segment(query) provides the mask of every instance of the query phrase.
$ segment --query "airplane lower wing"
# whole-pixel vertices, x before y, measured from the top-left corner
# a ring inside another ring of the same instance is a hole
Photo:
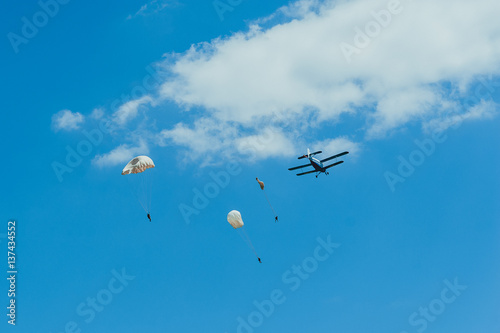
[[[325,159],[321,160],[321,162],[323,162],[339,157],[345,155],[349,153],[350,152],[347,151],[340,153],[336,155],[329,157]]]
[[[325,170],[329,168],[340,164],[344,162],[345,161],[340,161],[335,163],[334,163],[323,168],[325,169]]]
[[[309,171],[297,174],[297,176],[299,176],[312,173],[317,172],[319,171],[315,170],[312,170],[310,171]]]
[[[291,170],[290,171],[305,167],[310,166],[311,166],[310,162],[309,164],[307,164],[295,167],[290,168],[287,170]]]

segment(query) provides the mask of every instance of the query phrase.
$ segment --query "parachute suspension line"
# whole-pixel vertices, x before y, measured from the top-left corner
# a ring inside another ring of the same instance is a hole
[[[152,175],[148,175],[148,187],[149,191],[148,196],[149,200],[148,205],[150,211],[151,209],[151,199],[153,196],[153,177]]]
[[[251,242],[246,234],[244,234],[244,230],[238,230],[238,233],[242,239],[252,251],[257,258],[258,258],[258,256]]]
[[[238,234],[241,238],[247,245],[247,246],[251,247],[249,243],[248,244],[248,240],[243,236],[242,231],[243,230],[238,230],[241,228],[238,228],[237,231]]]
[[[148,199],[147,194],[147,176],[144,171],[143,173],[140,173],[141,181],[141,197],[142,195],[141,201],[143,201],[144,206],[147,213],[149,213]]]
[[[144,199],[145,198],[144,191],[144,174],[142,173],[138,173],[140,174],[137,174],[139,182],[137,190],[138,195],[139,199],[140,202],[143,207],[143,208],[147,213],[147,208],[146,203]]]
[[[151,205],[152,189],[151,191],[152,179],[149,171],[145,170],[155,167],[154,162],[147,156],[140,155],[134,158],[126,165],[122,171],[121,175],[130,175],[127,178],[133,194],[139,202],[141,206],[148,215],[149,216]]]
[[[146,205],[148,212],[146,213],[150,213],[151,207],[151,197],[152,177],[150,173],[150,172],[146,174],[146,172],[141,173],[144,175],[144,187],[143,187],[145,199],[145,207]]]
[[[145,212],[148,213],[148,209],[144,200],[143,189],[144,187],[143,182],[142,180],[143,176],[142,173],[139,177],[141,178],[141,182],[138,186],[136,193],[137,193],[138,200]]]
[[[141,174],[143,182],[142,183],[142,191],[144,200],[144,204],[149,213],[148,199],[147,194],[147,176],[145,172],[142,172]]]
[[[137,192],[138,192],[138,189],[136,185],[135,187],[133,183],[128,177],[127,180],[129,183],[129,188],[132,193],[136,199],[140,204],[143,209],[147,212],[147,208],[144,205]]]
[[[274,209],[271,204],[267,195],[265,189],[263,189],[264,194],[269,205],[275,217],[277,217],[277,215]]]
[[[245,230],[244,227],[242,227],[237,229],[241,229],[243,234],[244,234],[245,238],[244,239],[240,232],[240,235],[252,250],[254,254],[255,254],[257,258],[259,258],[252,243]],[[246,241],[245,239],[246,237]]]

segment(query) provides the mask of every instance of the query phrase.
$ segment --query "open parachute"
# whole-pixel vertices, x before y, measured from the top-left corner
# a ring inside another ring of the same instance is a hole
[[[137,156],[130,161],[123,169],[121,175],[127,175],[127,179],[131,187],[132,192],[148,215],[148,217],[151,221],[150,215],[151,203],[152,181],[151,176],[151,170],[147,170],[155,167],[153,160],[147,156]]]
[[[233,210],[229,212],[227,216],[227,220],[232,227],[237,230],[238,233],[243,240],[244,240],[254,253],[258,259],[258,260],[261,264],[261,260],[260,258],[257,254],[253,245],[244,228],[244,223],[242,219],[241,214],[238,210]]]
[[[155,167],[154,163],[150,157],[146,156],[138,156],[134,158],[124,167],[122,171],[122,175],[133,174],[141,173],[145,171],[146,169]]]
[[[236,210],[233,210],[228,213],[227,218],[228,221],[233,228],[236,229],[240,228],[244,226],[244,223],[242,219],[241,214],[240,212]]]

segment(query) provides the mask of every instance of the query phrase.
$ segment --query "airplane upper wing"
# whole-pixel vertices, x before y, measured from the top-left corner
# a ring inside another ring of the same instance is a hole
[[[339,157],[345,155],[349,153],[350,152],[347,151],[340,153],[336,155],[329,157],[325,159],[321,160],[321,162],[323,162]]]
[[[345,161],[341,161],[334,163],[323,168],[326,169],[327,169],[331,167],[335,166],[344,162]]]
[[[309,171],[297,174],[297,176],[299,176],[311,173],[317,172],[318,171],[314,169],[314,170]]]
[[[288,170],[292,171],[290,170],[295,170],[301,168],[309,166],[311,166],[310,162],[309,164],[301,165],[302,166],[293,167],[288,169]]]

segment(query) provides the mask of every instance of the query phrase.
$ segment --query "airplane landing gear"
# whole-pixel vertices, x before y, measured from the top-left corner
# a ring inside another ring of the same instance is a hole
[[[329,175],[329,172],[325,172],[326,175]]]

